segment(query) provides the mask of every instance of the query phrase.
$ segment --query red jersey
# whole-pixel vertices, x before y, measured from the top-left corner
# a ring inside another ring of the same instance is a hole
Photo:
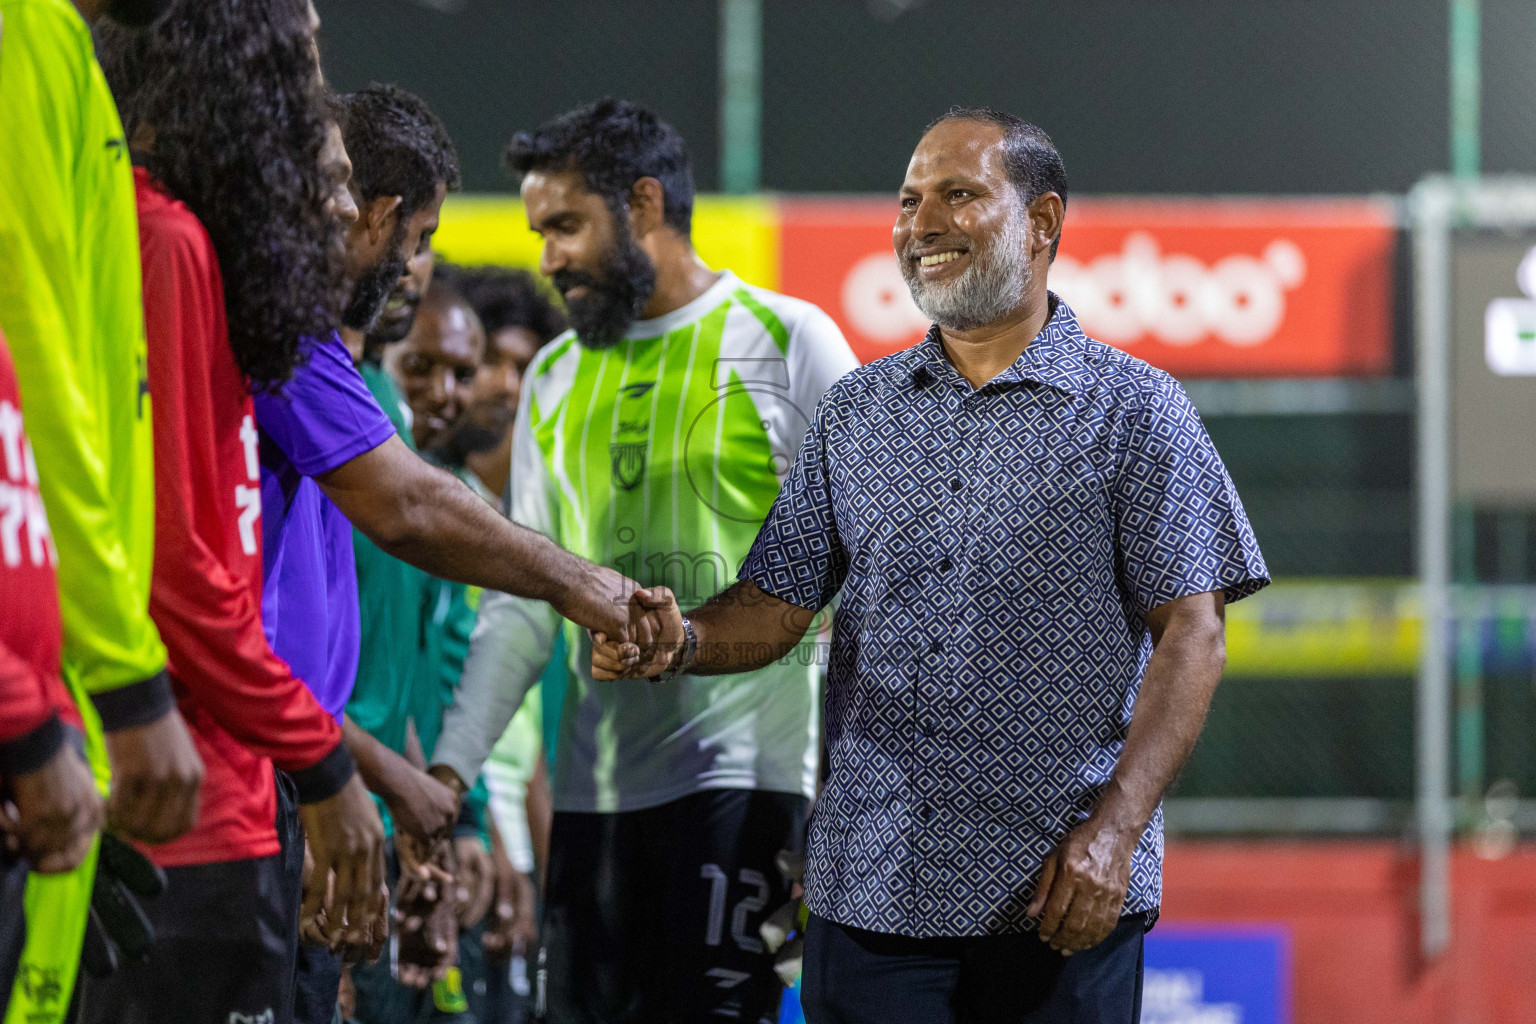
[[[55,573],[57,557],[42,500],[38,492],[38,467],[25,431],[18,383],[9,350],[0,334],[0,778],[31,772],[50,760],[64,738],[63,721],[79,726],[79,718],[60,677],[62,633]]]
[[[169,652],[168,667],[179,703],[206,768],[199,820],[191,833],[148,852],[163,867],[269,856],[278,852],[273,763],[294,776],[302,803],[323,799],[337,792],[355,771],[338,726],[269,646],[260,621],[262,574],[258,443],[252,400],[229,345],[221,275],[212,243],[199,220],[142,169],[135,169],[155,453],[156,525],[150,611]]]

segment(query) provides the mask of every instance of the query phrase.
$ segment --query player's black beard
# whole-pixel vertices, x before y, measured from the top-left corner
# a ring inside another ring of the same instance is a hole
[[[561,270],[552,275],[552,282],[561,294],[578,285],[587,285],[589,292],[580,298],[566,301],[568,317],[583,346],[594,349],[606,349],[618,343],[649,301],[655,289],[656,275],[654,264],[634,240],[623,219],[615,217],[619,236],[617,244],[605,257],[598,276],[579,270]]]
[[[356,282],[341,315],[342,324],[352,329],[367,332],[373,325],[406,268],[407,258],[400,252],[398,244],[389,246],[388,255],[362,275]]]
[[[973,330],[999,321],[1014,309],[1028,288],[1032,275],[1028,259],[1028,210],[1020,202],[1005,223],[1002,231],[984,245],[962,234],[955,240],[969,248],[974,263],[955,280],[942,284],[925,281],[919,272],[916,251],[921,246],[915,238],[910,241],[901,255],[900,267],[913,299],[920,311],[941,326],[956,330]]]
[[[383,345],[402,340],[410,334],[420,305],[421,294],[407,290],[398,282],[384,305],[384,310],[369,328],[368,342]],[[393,307],[390,302],[397,298],[401,301]]]

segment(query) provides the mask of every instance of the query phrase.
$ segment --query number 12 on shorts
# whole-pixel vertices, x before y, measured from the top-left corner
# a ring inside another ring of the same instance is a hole
[[[740,883],[756,891],[741,898],[734,906],[731,916],[731,937],[741,950],[751,953],[764,953],[763,944],[756,934],[748,931],[748,917],[763,911],[770,896],[770,889],[766,878],[760,871],[744,868],[737,874]],[[700,877],[710,883],[711,890],[706,933],[706,945],[719,946],[722,942],[726,902],[728,898],[729,877],[719,865],[707,862],[701,866]]]

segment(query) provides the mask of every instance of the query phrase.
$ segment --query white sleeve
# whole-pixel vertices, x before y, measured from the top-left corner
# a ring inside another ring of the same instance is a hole
[[[483,596],[465,665],[431,760],[451,768],[466,784],[473,784],[489,754],[548,663],[562,619],[549,603],[488,591]],[[508,485],[511,495],[511,519],[551,537],[556,525],[555,490],[530,426],[531,397],[525,393],[516,421],[512,452],[512,470]]]
[[[804,415],[798,418],[804,427],[808,427],[822,396],[836,381],[859,365],[837,324],[817,306],[811,306],[795,325],[790,335],[787,350],[790,401]],[[798,452],[803,439],[802,435],[786,438],[791,455]]]
[[[499,833],[509,861],[519,872],[532,873],[535,869],[535,861],[526,810],[527,786],[521,779],[511,779],[498,770],[498,762],[492,762],[485,767],[484,776],[490,798],[489,809],[492,820]]]

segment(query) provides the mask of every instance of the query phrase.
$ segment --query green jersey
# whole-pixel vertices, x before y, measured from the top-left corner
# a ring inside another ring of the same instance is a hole
[[[857,364],[835,323],[811,304],[749,286],[725,271],[703,295],[669,315],[633,324],[624,340],[609,349],[590,349],[570,332],[543,348],[529,369],[513,438],[511,516],[585,558],[617,569],[646,586],[666,584],[688,608],[732,583],[789,469],[823,391]],[[818,665],[810,643],[776,665],[736,676],[682,677],[664,686],[593,680],[589,638],[567,623],[567,679],[552,787],[557,811],[612,812],[655,806],[705,789],[730,788],[813,794],[816,773]],[[433,759],[472,780],[550,655],[560,619],[546,603],[487,593],[465,671]]]
[[[426,573],[386,553],[354,527],[353,542],[357,576],[360,625],[360,650],[355,684],[346,706],[347,715],[359,726],[396,752],[405,753],[406,720],[412,716],[414,702],[422,697],[418,679],[423,652],[423,610],[428,601],[429,579]],[[366,360],[358,368],[367,386],[404,441],[414,449],[407,411],[395,382],[383,368]],[[434,730],[441,711],[434,708],[431,718]],[[435,691],[431,699],[441,700]]]
[[[441,729],[443,711],[450,702],[462,673],[483,592],[481,588],[428,576],[426,581],[422,631],[423,653],[418,672],[418,698],[412,701],[411,712],[425,756],[431,758]],[[445,467],[490,505],[497,506],[498,498],[486,489],[472,471],[461,467]]]

